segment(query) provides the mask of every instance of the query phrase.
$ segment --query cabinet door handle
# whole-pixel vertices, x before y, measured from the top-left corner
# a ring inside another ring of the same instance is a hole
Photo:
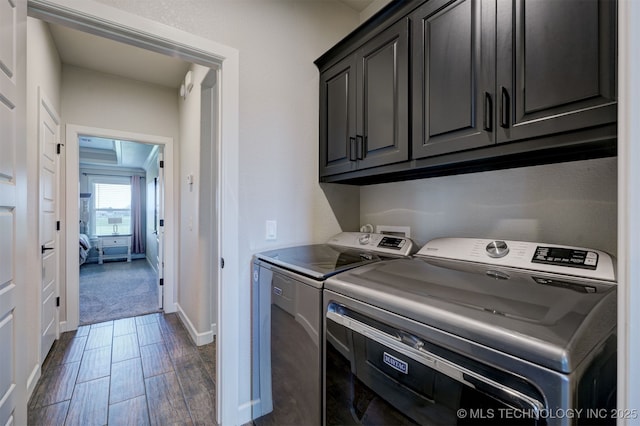
[[[350,136],[349,141],[349,161],[355,161],[357,160],[356,153],[356,138]]]
[[[493,111],[492,100],[490,92],[485,92],[484,115],[484,121],[483,126],[485,131],[492,131],[492,127],[493,117],[492,119]]]
[[[365,146],[364,137],[360,135],[356,135],[357,145],[357,159],[359,160],[363,160],[364,158]]]
[[[504,128],[509,128],[510,104],[509,106],[510,100],[509,95],[507,89],[503,86],[501,86],[501,121],[500,125]]]

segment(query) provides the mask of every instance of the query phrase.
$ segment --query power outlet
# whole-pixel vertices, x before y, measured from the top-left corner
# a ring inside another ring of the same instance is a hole
[[[277,221],[275,220],[267,220],[266,223],[266,240],[276,240],[277,238]]]

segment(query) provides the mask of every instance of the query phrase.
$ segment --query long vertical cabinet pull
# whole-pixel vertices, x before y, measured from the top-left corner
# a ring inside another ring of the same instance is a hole
[[[357,159],[359,160],[363,160],[364,158],[365,147],[364,144],[364,140],[363,136],[359,135],[356,136],[357,144]]]
[[[493,108],[491,95],[489,92],[485,92],[484,116],[484,130],[488,131],[492,131],[493,113]]]
[[[509,103],[510,99],[507,89],[503,86],[501,86],[501,121],[500,125],[504,128],[509,128],[510,119],[509,121],[510,114],[510,107]]]
[[[355,161],[357,160],[356,151],[356,138],[350,136],[349,141],[349,161]]]

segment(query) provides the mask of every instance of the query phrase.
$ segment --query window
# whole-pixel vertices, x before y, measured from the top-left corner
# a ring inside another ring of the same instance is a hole
[[[95,179],[93,182],[94,201],[92,215],[94,220],[92,222],[92,232],[96,235],[131,234],[131,186],[129,178],[124,178],[112,177],[114,178]]]

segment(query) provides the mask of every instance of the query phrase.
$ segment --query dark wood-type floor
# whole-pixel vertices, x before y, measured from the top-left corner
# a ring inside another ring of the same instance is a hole
[[[82,326],[77,331],[64,333],[54,345],[43,365],[41,377],[29,403],[28,419],[29,425],[155,425],[182,424],[215,425],[215,343],[199,347],[194,345],[176,314],[154,314]]]

